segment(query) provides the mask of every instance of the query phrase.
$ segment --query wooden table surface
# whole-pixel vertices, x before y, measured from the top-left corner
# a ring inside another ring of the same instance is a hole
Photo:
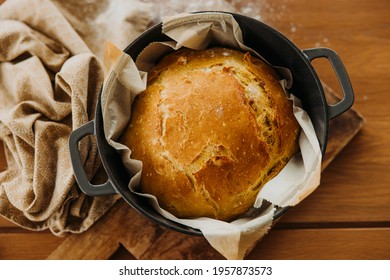
[[[278,223],[254,249],[249,255],[248,259],[390,259],[390,97],[389,75],[390,71],[390,2],[386,0],[319,0],[315,1],[303,0],[253,0],[247,1],[229,0],[242,13],[257,13],[264,21],[278,30],[288,37],[301,49],[322,46],[331,48],[337,52],[346,66],[355,91],[355,103],[353,108],[364,117],[365,123],[361,130],[323,171],[320,186],[311,196],[285,214]],[[23,229],[0,217],[0,259],[45,259],[63,242],[63,238],[55,237],[49,231],[34,232]],[[323,81],[337,92],[340,92],[337,80],[327,61],[319,60],[313,63]],[[7,169],[2,145],[0,145],[0,171]],[[119,253],[112,258],[120,258],[127,255]]]

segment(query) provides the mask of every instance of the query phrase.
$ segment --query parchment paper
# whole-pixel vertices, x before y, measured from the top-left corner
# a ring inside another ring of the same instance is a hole
[[[102,96],[102,106],[105,134],[108,142],[122,154],[122,158],[126,166],[131,172],[136,174],[129,183],[129,188],[136,193],[148,197],[154,208],[166,218],[191,227],[200,229],[209,243],[227,259],[242,259],[268,231],[273,221],[273,215],[277,206],[294,206],[307,196],[319,185],[321,165],[321,151],[310,119],[305,111],[301,109],[299,100],[294,96],[286,91],[288,98],[292,99],[294,104],[294,114],[301,126],[302,130],[299,138],[300,152],[294,156],[280,173],[266,184],[259,193],[253,209],[263,206],[261,211],[253,211],[245,217],[236,220],[230,223],[208,218],[188,219],[179,219],[159,207],[156,198],[148,194],[140,193],[137,188],[141,177],[142,165],[140,161],[131,159],[131,152],[126,146],[117,142],[118,138],[127,124],[131,114],[131,105],[135,97],[146,88],[146,72],[165,54],[173,49],[177,49],[183,46],[195,49],[205,49],[212,43],[255,53],[244,45],[240,28],[238,24],[231,15],[220,13],[202,13],[198,14],[181,14],[177,16],[163,19],[163,32],[174,41],[153,43],[142,52],[135,63],[127,54],[117,50],[109,44],[106,52],[107,62],[105,66],[108,73],[104,84]],[[282,74],[284,79],[280,81],[287,90],[292,82],[287,68]],[[264,207],[263,200],[270,202],[270,206]]]

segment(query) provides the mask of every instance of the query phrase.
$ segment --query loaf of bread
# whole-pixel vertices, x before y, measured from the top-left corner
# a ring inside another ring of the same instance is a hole
[[[236,218],[252,207],[259,191],[265,183],[275,176],[298,150],[297,140],[300,128],[293,114],[292,104],[287,98],[279,82],[279,77],[274,69],[259,59],[241,51],[224,48],[212,48],[198,51],[182,48],[165,56],[149,73],[147,89],[136,98],[133,104],[131,119],[122,136],[122,142],[132,150],[131,158],[143,161],[141,184],[142,191],[156,196],[161,207],[180,218],[208,217],[228,221]]]

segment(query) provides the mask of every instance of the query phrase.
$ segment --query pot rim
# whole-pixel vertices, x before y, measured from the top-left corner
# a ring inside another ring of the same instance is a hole
[[[101,101],[102,88],[99,93],[98,100],[96,106],[95,119],[91,122],[93,125],[93,132],[86,132],[84,136],[88,134],[95,134],[97,139],[97,145],[102,164],[109,178],[106,184],[108,186],[105,194],[112,193],[119,193],[134,209],[158,224],[182,233],[198,236],[203,235],[199,229],[195,229],[172,221],[165,218],[159,214],[151,207],[141,207],[139,202],[148,203],[140,198],[135,198],[133,193],[128,188],[128,182],[133,174],[122,174],[114,167],[124,168],[119,155],[108,143],[104,134]],[[286,37],[278,31],[262,22],[244,15],[228,12],[215,12],[231,14],[237,21],[244,33],[249,29],[253,30],[260,26],[264,30],[271,33],[272,36],[276,36],[274,40],[278,40],[289,47],[293,53],[295,59],[301,60],[311,76],[306,79],[312,79],[315,84],[315,88],[318,90],[319,106],[322,110],[321,120],[323,120],[322,135],[322,139],[319,139],[322,155],[325,153],[328,136],[328,128],[330,117],[330,106],[327,104],[323,87],[319,78],[315,70],[310,62],[314,58],[309,56]],[[92,192],[91,185],[82,173],[82,164],[76,162],[80,159],[77,146],[78,142],[84,134],[80,131],[76,138],[76,133],[72,133],[69,142],[73,167],[76,179],[81,189],[88,195],[100,195]],[[135,60],[140,52],[150,43],[153,42],[150,37],[157,35],[160,38],[172,39],[161,33],[162,21],[151,27],[140,35],[123,50]],[[278,207],[274,214],[274,222],[287,212],[290,207]],[[244,20],[245,26],[241,26]]]

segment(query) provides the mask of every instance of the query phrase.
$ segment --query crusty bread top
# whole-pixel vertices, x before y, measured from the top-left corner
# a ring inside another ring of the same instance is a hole
[[[199,51],[183,48],[164,57],[160,63],[149,73],[147,89],[135,99],[132,109],[132,116],[128,126],[123,135],[122,142],[132,150],[132,157],[143,162],[141,185],[142,191],[156,196],[162,208],[181,218],[188,218],[205,216],[223,220],[231,220],[244,213],[252,206],[261,187],[281,170],[298,148],[297,141],[300,128],[293,114],[291,102],[287,99],[279,82],[279,78],[274,69],[261,60],[241,51],[224,48],[215,48]]]

